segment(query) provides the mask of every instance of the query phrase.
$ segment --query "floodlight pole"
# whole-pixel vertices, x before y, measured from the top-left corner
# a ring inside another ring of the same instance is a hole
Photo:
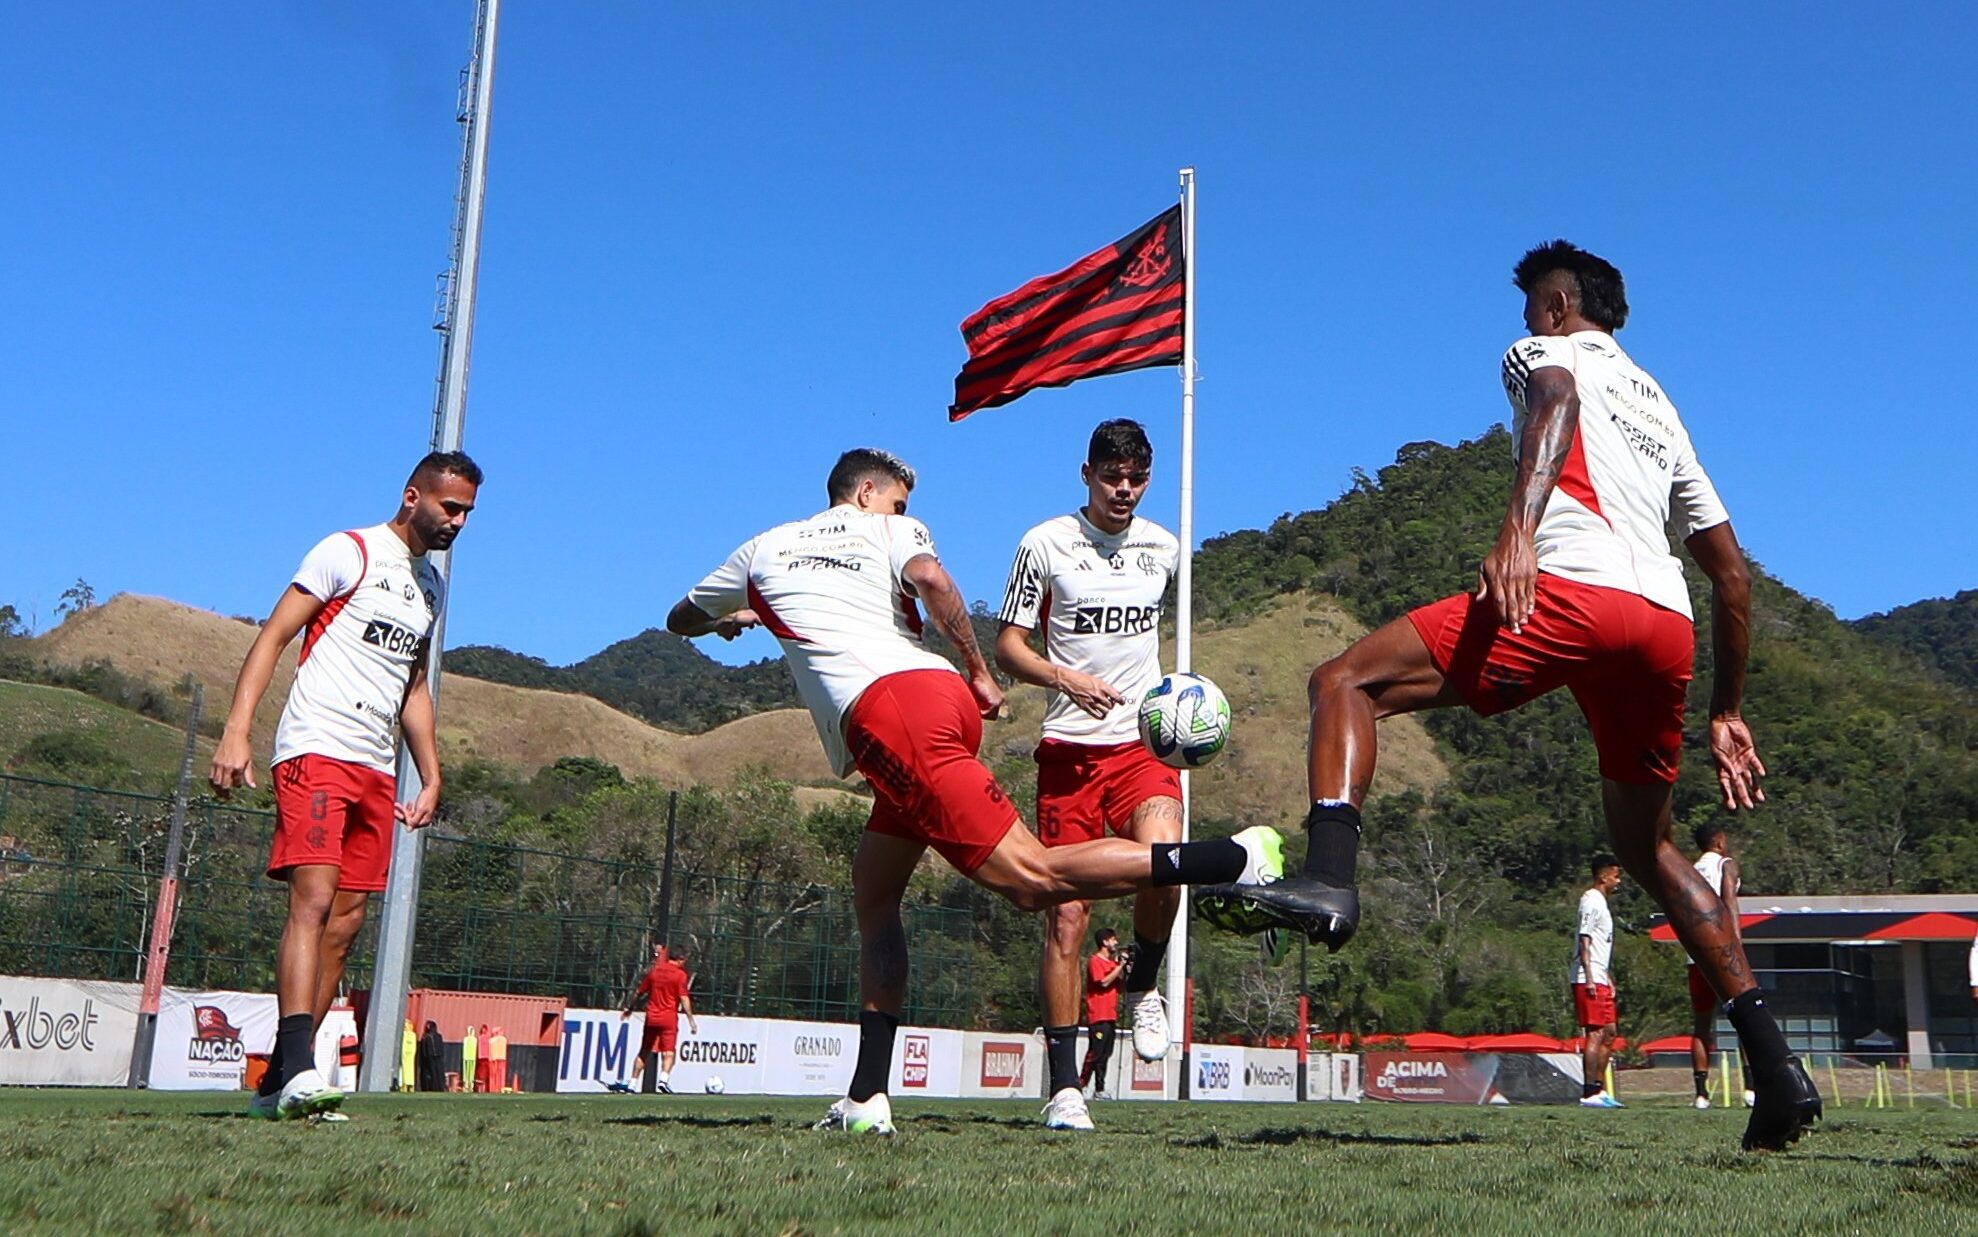
[[[453,451],[462,448],[481,242],[499,0],[478,0],[473,57],[462,73],[457,118],[464,128],[450,267],[440,282],[440,307],[435,326],[444,339],[430,438],[432,450]],[[394,832],[393,852],[382,908],[359,1075],[359,1090],[375,1092],[391,1091],[410,984],[413,939],[423,857],[423,832],[400,829]],[[438,711],[445,611],[436,616],[427,655],[427,685]],[[415,800],[423,787],[414,761],[401,741],[397,763],[397,800],[403,804]],[[442,580],[450,582],[450,552],[435,552],[435,566]]]
[[[1195,243],[1195,170],[1191,167],[1179,171],[1182,212],[1182,244],[1184,265],[1183,356],[1181,370],[1181,430],[1179,530],[1180,550],[1177,575],[1176,668],[1183,673],[1192,670],[1192,582],[1194,473],[1195,289],[1197,258]],[[1180,1045],[1180,1075],[1176,1093],[1181,1099],[1188,1096],[1189,1044],[1192,1032],[1188,994],[1188,963],[1189,897],[1183,888],[1167,953],[1166,996],[1170,1021],[1170,1041]],[[1182,841],[1190,840],[1190,773],[1185,770],[1179,775],[1182,789]]]

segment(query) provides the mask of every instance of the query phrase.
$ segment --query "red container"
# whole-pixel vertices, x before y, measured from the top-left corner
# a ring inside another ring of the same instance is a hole
[[[417,1033],[423,1034],[427,1020],[436,1022],[443,1039],[456,1045],[464,1038],[468,1027],[503,1027],[511,1046],[524,1045],[558,1048],[567,998],[413,989],[408,995],[407,1014]]]

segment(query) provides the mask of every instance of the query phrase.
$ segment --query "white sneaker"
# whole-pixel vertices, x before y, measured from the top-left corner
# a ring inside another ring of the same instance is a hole
[[[814,1125],[813,1129],[882,1135],[892,1135],[895,1131],[891,1118],[890,1103],[886,1094],[881,1091],[862,1103],[855,1102],[847,1097],[836,1101],[827,1112],[826,1116]]]
[[[1697,1110],[1707,1110],[1711,1108],[1711,1102],[1707,1097],[1701,1096],[1696,1096],[1693,1102],[1693,1108]]]
[[[280,1097],[279,1093],[262,1094],[257,1091],[252,1097],[248,1109],[249,1118],[273,1121],[279,1118],[278,1104]]]
[[[1132,1010],[1132,1040],[1135,1053],[1141,1060],[1151,1062],[1165,1059],[1170,1045],[1170,1029],[1167,1004],[1158,990],[1150,989],[1134,1000]]]
[[[1757,1099],[1756,1092],[1748,1089],[1743,1092],[1743,1102],[1745,1107],[1750,1108],[1755,1107]]]
[[[1272,826],[1252,826],[1233,835],[1231,839],[1241,846],[1246,855],[1246,865],[1235,883],[1249,885],[1260,885],[1272,883],[1282,878],[1284,871],[1282,835]]]
[[[295,1076],[282,1088],[277,1104],[278,1117],[282,1119],[295,1119],[335,1110],[343,1103],[345,1096],[343,1092],[329,1085],[317,1069],[309,1069]]]
[[[1055,1093],[1043,1110],[1044,1124],[1049,1129],[1090,1131],[1095,1129],[1083,1093],[1074,1087],[1066,1087]]]

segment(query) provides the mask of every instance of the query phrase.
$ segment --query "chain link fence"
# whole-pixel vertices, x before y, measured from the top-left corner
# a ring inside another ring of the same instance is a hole
[[[413,985],[457,990],[565,996],[577,1008],[622,1004],[648,962],[661,917],[662,867],[474,840],[433,832],[427,840],[413,955]],[[171,799],[0,775],[0,974],[119,980],[140,979],[170,817]],[[858,1012],[856,930],[849,895],[838,889],[677,872],[671,889],[669,938],[695,976],[694,1001],[700,1012],[848,1022]],[[274,953],[287,912],[286,888],[262,874],[274,814],[200,798],[191,804],[168,983],[189,988],[272,991]],[[913,906],[905,914],[915,958],[905,1017],[921,1025],[964,1025],[973,1014],[973,917],[959,907]],[[351,987],[366,987],[375,949],[375,922],[357,939],[345,976]]]

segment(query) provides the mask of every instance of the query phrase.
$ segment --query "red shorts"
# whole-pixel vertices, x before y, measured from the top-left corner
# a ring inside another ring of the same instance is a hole
[[[962,677],[950,670],[929,669],[892,673],[873,682],[856,700],[844,719],[843,733],[855,765],[874,790],[875,803],[866,829],[927,844],[965,875],[975,872],[1020,820],[1004,791],[976,755],[983,735],[979,708]]]
[[[1036,750],[1038,835],[1045,846],[1057,846],[1099,839],[1108,828],[1118,834],[1130,824],[1134,811],[1145,801],[1162,797],[1181,800],[1180,773],[1157,759],[1139,741],[1113,745],[1091,745],[1046,738]]]
[[[379,892],[385,889],[395,823],[395,776],[378,770],[313,754],[303,754],[275,765],[273,773],[277,823],[266,874],[284,880],[291,868],[308,865],[328,865],[339,867],[338,889],[357,892]]]
[[[1476,712],[1486,716],[1517,707],[1562,685],[1570,688],[1592,730],[1602,777],[1625,784],[1673,783],[1679,770],[1686,688],[1692,676],[1694,633],[1691,620],[1627,591],[1588,585],[1540,572],[1533,615],[1517,634],[1498,624],[1493,600],[1478,604],[1471,594],[1458,594],[1409,613],[1436,666]]]
[[[1692,962],[1687,966],[1690,1001],[1693,1013],[1700,1014],[1713,1013],[1722,1003],[1708,980],[1702,976],[1699,968]]]
[[[645,1024],[641,1042],[640,1055],[656,1052],[665,1053],[675,1051],[678,1037],[678,1021],[655,1021],[649,1016]]]
[[[1577,1023],[1580,1027],[1590,1029],[1606,1027],[1615,1024],[1617,1020],[1614,990],[1610,985],[1597,985],[1573,984],[1572,991]]]

